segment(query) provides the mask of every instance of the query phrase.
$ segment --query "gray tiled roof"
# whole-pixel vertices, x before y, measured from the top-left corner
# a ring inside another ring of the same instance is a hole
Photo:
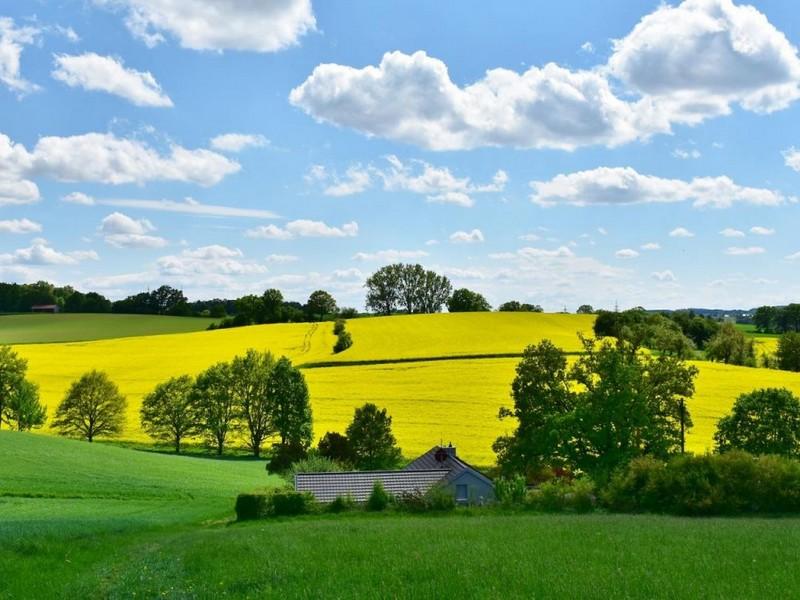
[[[446,478],[448,482],[452,481],[466,470],[473,472],[476,476],[491,484],[491,481],[476,469],[456,456],[456,449],[452,447],[435,446],[407,465],[404,470],[409,471],[422,470],[443,469],[447,470],[448,474]]]
[[[318,502],[330,502],[338,496],[350,495],[357,502],[365,502],[370,494],[376,481],[381,481],[387,492],[394,495],[406,492],[418,491],[424,493],[448,475],[449,471],[445,469],[421,469],[423,470],[344,472],[307,473],[299,473],[295,475],[295,487],[296,491],[311,492]]]

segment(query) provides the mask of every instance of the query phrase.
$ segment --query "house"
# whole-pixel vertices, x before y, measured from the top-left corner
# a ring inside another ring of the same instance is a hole
[[[35,305],[31,306],[31,312],[38,313],[59,313],[59,306],[55,304],[44,304],[42,305]]]
[[[455,447],[436,446],[413,461],[402,470],[307,473],[299,473],[295,475],[295,490],[303,492],[310,492],[318,502],[332,502],[336,497],[349,495],[357,502],[366,502],[376,482],[380,481],[388,493],[395,495],[406,493],[425,493],[436,485],[440,485],[452,493],[458,504],[477,504],[494,500],[494,490],[492,482],[473,467],[457,457]]]

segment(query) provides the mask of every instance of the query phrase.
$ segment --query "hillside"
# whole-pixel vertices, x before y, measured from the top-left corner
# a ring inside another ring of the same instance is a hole
[[[80,341],[189,332],[205,330],[215,319],[150,315],[104,314],[26,314],[0,315],[0,344],[23,344]]]
[[[105,369],[129,399],[129,414],[124,439],[148,440],[139,427],[138,412],[142,396],[167,377],[184,373],[195,374],[212,363],[230,358],[250,347],[290,356],[297,364],[311,365],[320,363],[338,365],[304,370],[312,397],[315,435],[346,428],[355,407],[369,400],[387,408],[393,417],[395,433],[404,452],[410,457],[441,441],[452,441],[467,459],[480,464],[490,464],[495,459],[490,446],[497,436],[513,428],[513,422],[497,420],[498,407],[509,403],[509,390],[518,356],[525,345],[549,338],[571,353],[580,349],[576,330],[590,332],[592,316],[520,313],[465,313],[364,318],[347,321],[355,345],[337,356],[332,353],[334,339],[331,322],[267,325],[215,331],[73,343],[17,346],[18,352],[29,360],[31,376],[40,386],[51,415],[70,383],[89,368]],[[698,362],[697,393],[689,406],[695,425],[687,439],[690,450],[703,451],[710,447],[717,418],[727,413],[737,395],[757,387],[782,386],[800,393],[800,374]]]

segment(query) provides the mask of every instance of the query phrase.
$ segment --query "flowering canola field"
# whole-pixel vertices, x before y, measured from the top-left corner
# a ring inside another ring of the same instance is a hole
[[[129,412],[124,439],[147,440],[137,421],[141,398],[159,382],[175,374],[195,374],[216,361],[227,360],[251,347],[289,356],[297,364],[333,361],[361,361],[519,353],[524,346],[547,337],[569,352],[580,349],[576,331],[591,332],[592,316],[504,313],[477,313],[384,317],[357,319],[348,322],[355,346],[336,356],[330,351],[335,341],[331,323],[269,325],[216,331],[55,344],[17,345],[16,350],[29,361],[29,376],[39,385],[50,416],[71,382],[91,368],[104,369],[129,399]],[[405,454],[412,456],[441,441],[455,444],[464,458],[482,465],[493,462],[492,443],[497,436],[514,428],[512,422],[497,420],[499,406],[510,403],[509,390],[517,358],[472,358],[462,359],[309,368],[304,371],[311,391],[315,435],[320,436],[329,430],[344,430],[355,407],[369,400],[387,408],[393,419],[393,429]],[[689,448],[698,452],[710,447],[716,420],[727,413],[736,395],[757,387],[785,386],[800,394],[800,374],[699,362],[697,392],[689,407],[696,426],[688,437]]]

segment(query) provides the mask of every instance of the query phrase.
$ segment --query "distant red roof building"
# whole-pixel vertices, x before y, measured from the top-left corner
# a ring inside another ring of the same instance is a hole
[[[55,304],[50,304],[46,305],[34,305],[31,307],[31,311],[37,313],[59,313],[59,306]]]

